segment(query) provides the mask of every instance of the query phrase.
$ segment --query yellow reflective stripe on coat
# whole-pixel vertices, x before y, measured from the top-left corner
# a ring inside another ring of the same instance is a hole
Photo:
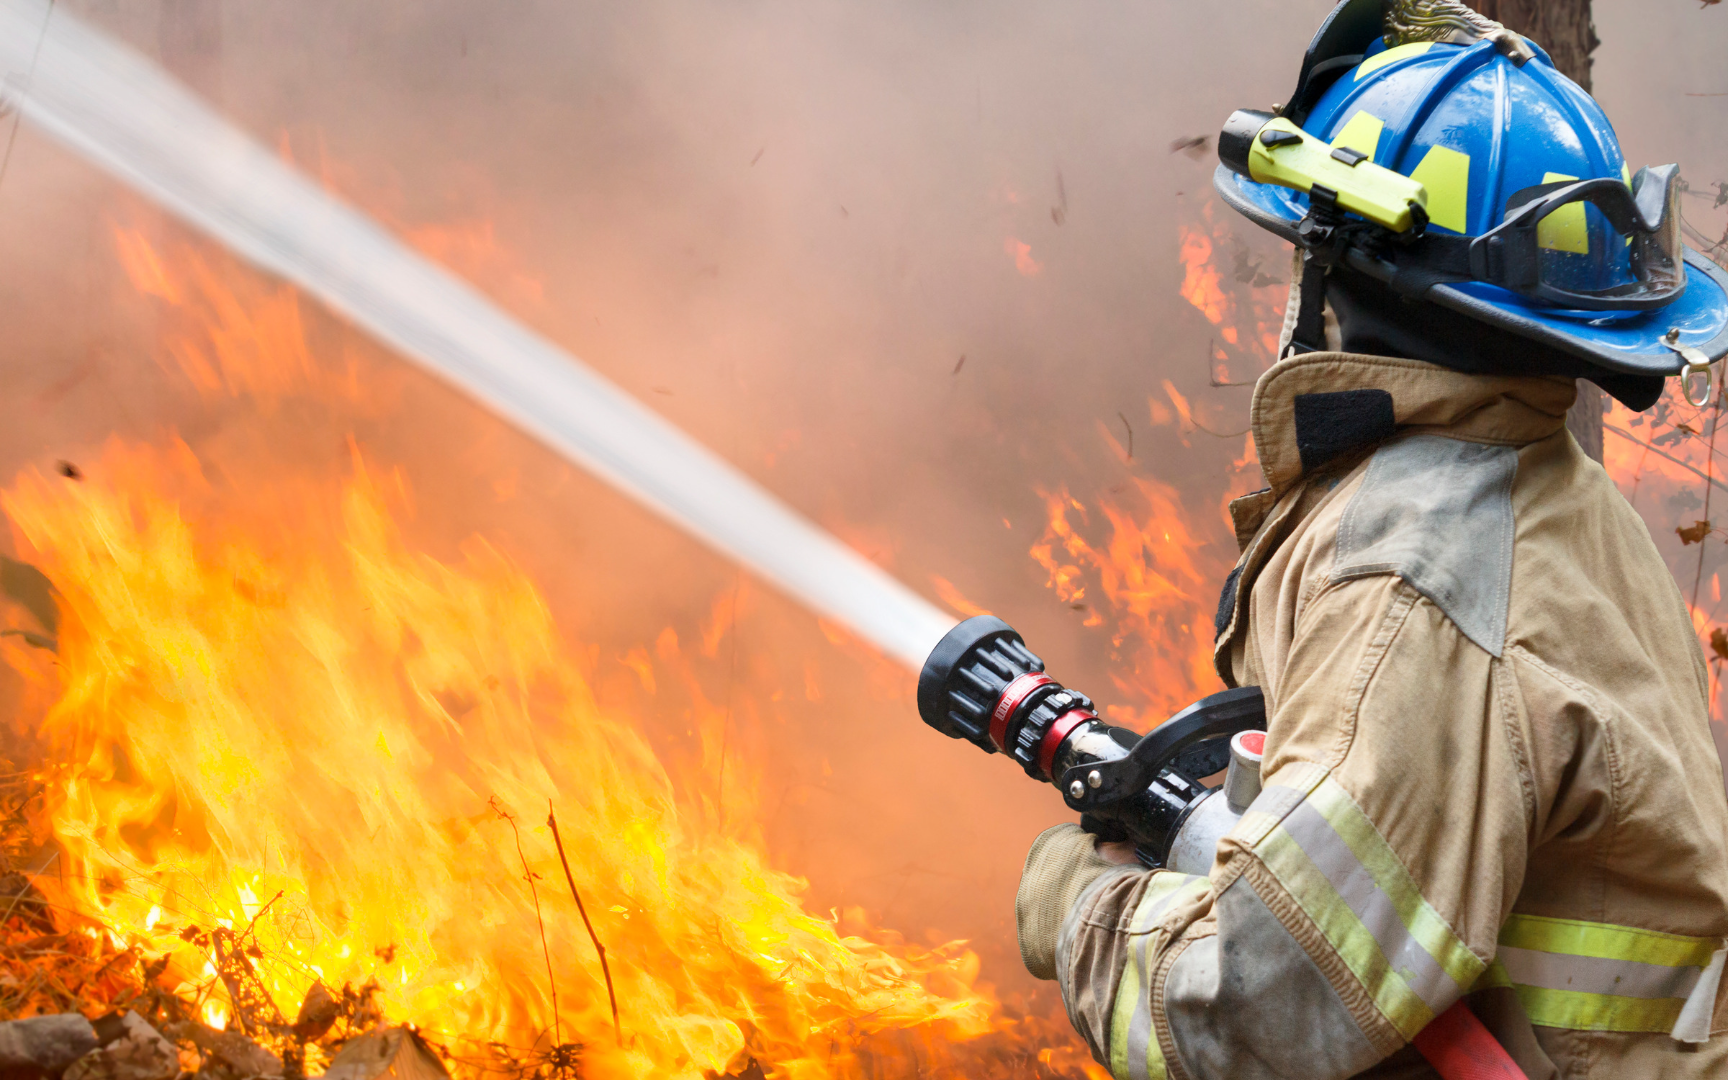
[[[1167,1073],[1164,1056],[1153,1028],[1150,998],[1151,976],[1148,960],[1149,942],[1162,915],[1176,904],[1198,897],[1211,885],[1206,877],[1185,875],[1170,871],[1154,871],[1129,923],[1129,954],[1115,995],[1109,1032],[1109,1064],[1112,1074],[1120,1080],[1165,1080]]]
[[[1314,922],[1385,1015],[1406,1039],[1411,1039],[1476,981],[1486,967],[1427,901],[1390,846],[1342,787],[1327,775],[1254,846],[1255,853]]]
[[[1621,1032],[1667,1033],[1692,1042],[1679,1023],[1690,998],[1703,995],[1699,1008],[1713,1006],[1722,965],[1713,962],[1724,942],[1593,922],[1513,914],[1499,933],[1499,954],[1484,985],[1511,985],[1534,1025],[1566,1029]]]

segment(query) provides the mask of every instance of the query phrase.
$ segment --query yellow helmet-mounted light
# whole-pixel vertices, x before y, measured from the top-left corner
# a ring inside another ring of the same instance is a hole
[[[1427,226],[1428,191],[1418,181],[1373,163],[1367,155],[1348,147],[1334,147],[1308,134],[1289,119],[1254,110],[1240,110],[1231,115],[1219,137],[1219,156],[1226,167],[1259,183],[1275,184],[1308,194],[1314,205],[1353,213],[1396,234],[1420,235]]]

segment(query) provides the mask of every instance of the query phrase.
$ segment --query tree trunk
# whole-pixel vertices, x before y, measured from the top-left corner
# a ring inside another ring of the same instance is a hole
[[[1551,55],[1557,68],[1587,91],[1591,89],[1591,54],[1599,42],[1591,18],[1590,0],[1477,0],[1475,7],[1480,13],[1537,42]],[[1577,401],[1568,415],[1567,425],[1585,452],[1600,463],[1603,455],[1603,413],[1607,404],[1605,396],[1594,384],[1579,379]]]

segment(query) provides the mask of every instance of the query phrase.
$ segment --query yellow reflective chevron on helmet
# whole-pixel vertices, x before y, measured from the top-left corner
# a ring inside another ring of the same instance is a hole
[[[1425,54],[1433,47],[1434,42],[1415,42],[1388,49],[1368,58],[1357,66],[1354,77],[1357,82],[1366,76],[1385,67],[1402,60]]]
[[[1588,220],[1585,203],[1572,203],[1561,207],[1538,223],[1538,246],[1543,249],[1585,255],[1589,254]],[[1577,180],[1576,176],[1547,172],[1544,177],[1543,184]]]
[[[1431,223],[1459,234],[1468,234],[1469,176],[1471,159],[1468,155],[1447,147],[1433,146],[1410,176],[1427,190],[1428,200],[1426,208]]]
[[[1364,110],[1356,113],[1337,134],[1331,143],[1332,147],[1347,147],[1366,155],[1369,162],[1374,162],[1380,137],[1384,129],[1384,121]]]

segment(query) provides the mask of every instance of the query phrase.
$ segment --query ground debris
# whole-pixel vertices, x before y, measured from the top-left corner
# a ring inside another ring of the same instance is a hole
[[[217,928],[211,933],[216,969],[228,991],[246,1034],[255,1036],[265,1032],[281,1032],[289,1026],[254,968],[252,957],[257,952],[255,944],[248,948],[248,932],[238,935],[225,928]]]
[[[283,1060],[237,1030],[229,1029],[195,1041],[204,1053],[203,1066],[199,1074],[207,1080],[252,1080],[259,1077],[281,1077],[284,1073]]]
[[[173,1080],[181,1071],[179,1051],[176,1046],[134,1012],[129,1010],[123,1014],[111,1014],[99,1019],[94,1025],[103,1045],[79,1058],[65,1070],[64,1080]]]
[[[342,1006],[320,982],[313,985],[303,1001],[293,1027],[294,1035],[302,1042],[315,1041],[323,1037],[343,1014]]]
[[[62,1075],[68,1066],[98,1047],[96,1031],[85,1017],[76,1012],[28,1018],[0,1023],[0,1080],[51,1080]]]
[[[436,1053],[415,1031],[405,1026],[371,1031],[352,1040],[331,1060],[324,1080],[449,1080],[449,1075]]]

